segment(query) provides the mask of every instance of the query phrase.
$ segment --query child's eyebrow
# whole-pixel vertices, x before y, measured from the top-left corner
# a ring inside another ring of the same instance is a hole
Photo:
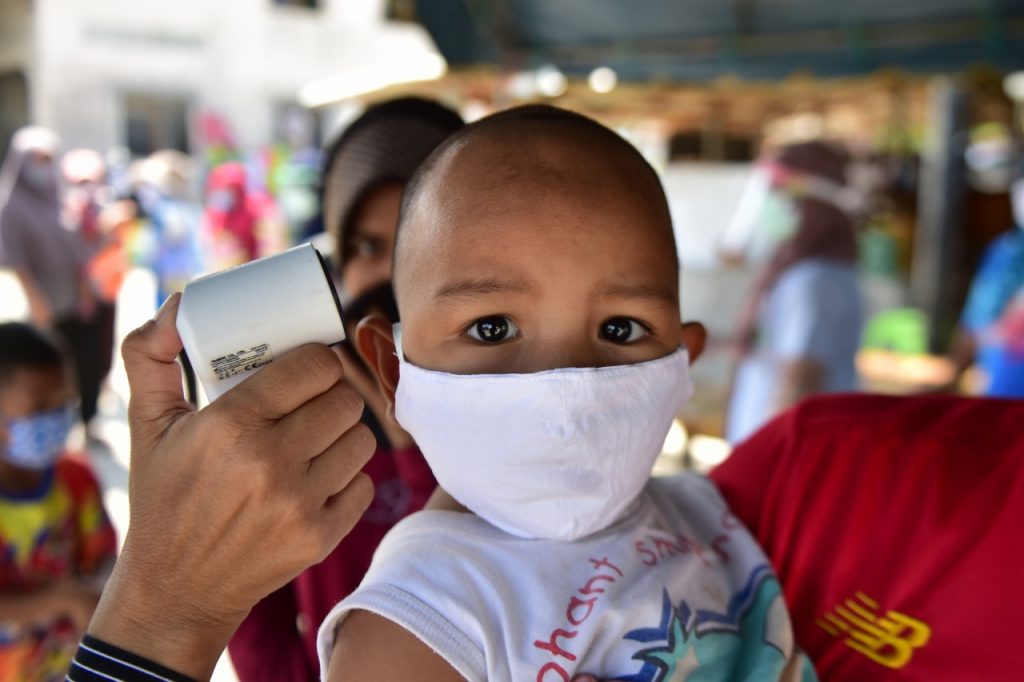
[[[447,283],[436,292],[434,296],[435,300],[450,298],[477,297],[497,293],[530,293],[536,288],[525,279],[473,278],[465,278]]]
[[[651,299],[667,303],[674,306],[678,304],[678,295],[671,290],[660,286],[649,284],[612,284],[600,290],[599,295],[608,298],[638,298]]]

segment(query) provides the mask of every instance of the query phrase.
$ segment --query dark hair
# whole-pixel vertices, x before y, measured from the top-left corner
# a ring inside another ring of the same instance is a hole
[[[790,144],[783,147],[778,151],[775,160],[778,164],[794,170],[825,178],[840,185],[847,185],[846,171],[850,161],[850,155],[839,146],[828,142],[816,140],[807,142]]]
[[[340,267],[347,261],[346,242],[352,217],[364,199],[377,188],[394,183],[404,186],[424,159],[449,135],[463,126],[463,121],[457,113],[437,102],[414,97],[403,97],[379,103],[370,107],[346,129],[327,149],[321,176],[321,199],[325,230],[335,238],[335,264]]]
[[[64,366],[64,357],[58,344],[38,329],[28,324],[16,322],[0,323],[0,388],[6,386],[11,380],[16,371],[23,369],[39,369],[60,368]]]

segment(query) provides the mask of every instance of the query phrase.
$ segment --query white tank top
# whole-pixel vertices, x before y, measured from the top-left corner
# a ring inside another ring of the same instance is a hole
[[[700,680],[816,680],[808,659],[795,651],[791,623],[778,583],[761,549],[729,510],[711,481],[691,473],[652,480],[622,518],[605,530],[573,543],[525,539],[509,535],[471,514],[436,510],[419,512],[401,522],[385,537],[361,586],[330,612],[317,637],[322,672],[327,670],[336,628],[351,610],[366,610],[392,620],[417,636],[470,681],[569,681],[574,674],[591,673],[602,679],[646,681],[682,680],[700,668]]]

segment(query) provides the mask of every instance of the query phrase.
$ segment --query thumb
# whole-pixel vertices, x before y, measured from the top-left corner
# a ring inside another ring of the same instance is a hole
[[[180,368],[176,361],[182,347],[175,323],[181,294],[175,293],[165,301],[154,318],[128,335],[121,348],[131,393],[129,409],[129,419],[133,432],[142,435],[154,427],[165,430],[167,420],[192,409],[184,398]]]

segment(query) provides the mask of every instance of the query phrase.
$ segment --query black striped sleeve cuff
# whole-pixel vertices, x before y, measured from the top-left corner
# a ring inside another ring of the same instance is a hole
[[[107,682],[112,680],[116,682],[198,682],[193,678],[183,675],[147,659],[114,646],[86,634],[80,644],[73,659],[65,682]]]

